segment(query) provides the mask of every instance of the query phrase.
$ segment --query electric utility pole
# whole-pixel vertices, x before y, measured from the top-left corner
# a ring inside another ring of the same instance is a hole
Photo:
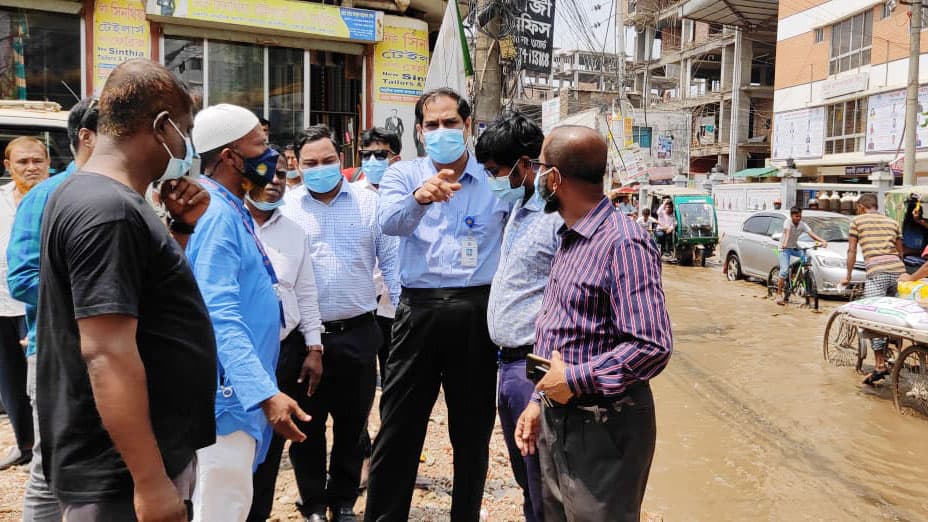
[[[481,122],[488,124],[500,114],[501,108],[502,86],[499,61],[499,46],[493,35],[499,34],[499,17],[494,13],[492,18],[479,29],[477,33],[476,48],[474,65],[475,83],[474,95],[475,101],[475,130],[479,130]],[[492,4],[492,0],[478,0],[476,23],[481,26],[480,16],[488,6]]]
[[[903,185],[915,185],[916,151],[916,140],[918,123],[919,103],[918,99],[919,81],[920,35],[922,24],[922,0],[913,0],[909,3],[911,7],[910,26],[910,46],[906,102],[904,148]]]

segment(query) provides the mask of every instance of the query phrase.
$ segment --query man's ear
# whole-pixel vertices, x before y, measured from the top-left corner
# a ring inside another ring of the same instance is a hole
[[[389,163],[387,164],[392,165],[402,160],[401,156],[400,155],[396,155],[387,162]]]

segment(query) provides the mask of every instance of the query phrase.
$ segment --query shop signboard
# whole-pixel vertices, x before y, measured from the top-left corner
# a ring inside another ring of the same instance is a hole
[[[523,70],[534,73],[547,74],[551,72],[551,64],[554,36],[555,0],[527,0],[523,9],[515,20],[516,30],[514,37],[515,44],[520,56]]]
[[[776,160],[820,158],[823,154],[824,148],[824,127],[825,111],[824,107],[809,108],[776,113],[774,117],[773,142],[773,153],[772,158]]]
[[[386,15],[383,20],[383,40],[375,45],[373,55],[373,117],[375,126],[382,126],[399,134],[402,142],[402,155],[406,160],[417,156],[421,147],[416,138],[414,106],[423,92],[429,65],[428,26],[425,22],[412,18]]]
[[[93,68],[92,85],[94,92],[99,94],[112,70],[125,61],[135,58],[150,58],[151,39],[149,23],[146,17],[144,0],[98,0],[94,3],[93,20]]]
[[[899,90],[870,96],[868,100],[866,127],[866,153],[894,153],[902,148],[902,143],[904,131],[906,94],[905,90]],[[925,125],[926,119],[924,114],[919,113],[916,131],[916,147],[920,149],[928,147],[928,129]],[[928,107],[928,86],[924,86],[919,89],[918,98],[919,104],[923,107]]]
[[[544,133],[548,134],[560,121],[561,110],[560,97],[556,97],[542,102],[542,128]]]
[[[198,21],[210,26],[239,27],[242,31],[253,32],[265,31],[365,43],[374,43],[380,41],[383,35],[383,15],[381,11],[333,6],[294,0],[263,0],[259,2],[248,0],[174,0],[167,2],[160,0],[147,0],[147,14],[156,18],[180,18],[190,21]]]

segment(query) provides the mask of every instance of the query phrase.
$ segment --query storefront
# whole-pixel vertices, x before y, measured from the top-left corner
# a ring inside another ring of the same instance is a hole
[[[142,57],[159,61],[189,84],[202,107],[229,102],[249,108],[270,122],[271,143],[290,144],[297,133],[310,124],[325,123],[334,129],[343,145],[347,166],[355,162],[359,132],[373,123],[395,128],[412,147],[414,101],[422,91],[428,64],[428,27],[422,20],[386,15],[379,11],[336,7],[315,2],[295,0],[101,0],[44,0],[33,2],[27,10],[19,0],[0,0],[0,99],[54,100],[67,110],[83,95],[100,92],[111,70],[127,59]]]

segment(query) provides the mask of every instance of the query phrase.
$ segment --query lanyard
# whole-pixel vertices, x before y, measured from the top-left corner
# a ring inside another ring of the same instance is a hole
[[[226,201],[239,215],[246,229],[252,237],[262,257],[262,262],[270,279],[278,301],[281,326],[285,328],[285,316],[279,290],[279,280],[263,245],[254,230],[251,220],[223,189],[214,181],[205,176],[200,178],[200,181],[216,189],[216,193]]]

